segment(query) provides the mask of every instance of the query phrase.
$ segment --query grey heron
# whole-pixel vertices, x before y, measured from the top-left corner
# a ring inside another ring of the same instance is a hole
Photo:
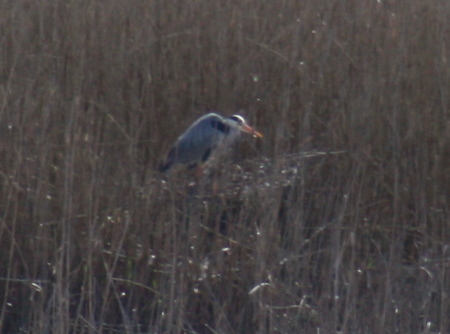
[[[161,172],[166,172],[176,165],[182,165],[186,166],[190,169],[197,167],[197,176],[201,175],[201,168],[211,157],[218,154],[233,143],[241,132],[245,132],[257,137],[261,138],[262,134],[249,126],[243,117],[239,115],[233,115],[229,117],[223,117],[216,113],[208,113],[197,120],[179,137],[167,155],[166,159],[159,168]]]

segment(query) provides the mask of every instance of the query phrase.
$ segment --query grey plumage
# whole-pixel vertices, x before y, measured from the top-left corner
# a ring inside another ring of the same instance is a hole
[[[230,145],[237,137],[241,131],[247,132],[259,137],[263,137],[260,133],[248,126],[242,116],[236,115],[225,118],[215,113],[210,113],[203,116],[193,123],[178,139],[169,152],[165,161],[160,167],[160,171],[164,172],[176,165],[185,165],[191,168],[204,164],[209,158]]]

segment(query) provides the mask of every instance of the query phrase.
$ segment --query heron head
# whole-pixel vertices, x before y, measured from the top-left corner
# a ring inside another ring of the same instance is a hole
[[[245,132],[251,134],[256,137],[260,137],[259,138],[263,137],[261,133],[257,131],[248,125],[243,117],[239,115],[233,115],[227,118],[226,118],[224,122],[231,127],[239,131]]]

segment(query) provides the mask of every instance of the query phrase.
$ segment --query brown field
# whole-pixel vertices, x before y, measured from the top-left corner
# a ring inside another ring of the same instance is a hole
[[[0,324],[1,333],[450,333],[450,2],[446,0],[340,0],[266,1],[84,0],[62,1],[5,0],[0,3]],[[192,185],[193,176],[182,172],[162,177],[155,168],[178,135],[195,119],[211,109],[227,114],[240,113],[265,136],[262,140],[243,137],[234,154],[207,173],[199,186]]]

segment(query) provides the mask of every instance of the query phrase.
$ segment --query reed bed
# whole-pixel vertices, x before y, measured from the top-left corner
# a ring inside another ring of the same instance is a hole
[[[449,1],[359,1],[237,1],[111,0],[49,1],[9,0],[0,2],[0,329],[4,333],[450,333],[450,227],[449,223],[450,155]],[[244,136],[232,153],[207,171],[201,185],[188,173],[159,174],[156,167],[175,139],[193,120],[210,110],[244,115],[265,137],[260,141]]]

